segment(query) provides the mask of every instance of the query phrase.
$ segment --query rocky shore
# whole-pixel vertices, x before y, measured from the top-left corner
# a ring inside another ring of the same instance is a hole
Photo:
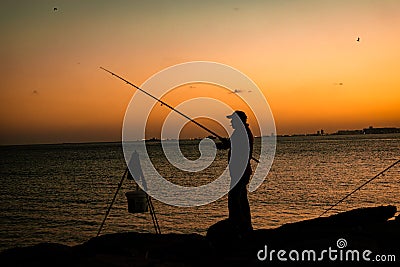
[[[195,234],[157,234],[128,232],[104,235],[92,239],[80,245],[70,246],[52,243],[44,243],[26,247],[9,249],[0,253],[0,266],[7,266],[188,266],[330,266],[337,266],[341,265],[352,266],[398,266],[400,259],[400,217],[394,217],[396,213],[396,206],[382,206],[354,210],[328,217],[320,218],[284,225],[278,228],[255,230],[245,235],[237,234],[227,221],[222,221],[210,227],[207,236]],[[376,255],[384,257],[385,261],[377,262]],[[365,250],[368,257],[363,258]],[[359,257],[357,261],[356,249]],[[312,252],[315,251],[315,258]]]

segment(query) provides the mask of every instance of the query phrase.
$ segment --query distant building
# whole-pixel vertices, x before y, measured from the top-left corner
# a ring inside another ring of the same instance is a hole
[[[324,130],[322,129],[320,130],[319,130],[315,133],[317,134],[313,134],[319,136],[325,135]],[[312,134],[307,134],[310,135],[314,135]]]
[[[396,133],[400,133],[400,128],[389,127],[381,128],[375,128],[372,126],[368,127],[370,128],[364,128],[363,131],[364,134],[385,134]]]
[[[379,128],[375,128],[372,126],[368,127],[370,128],[365,128],[362,130],[340,130],[335,133],[335,135],[348,135],[367,134],[383,134],[400,133],[400,128],[389,127]]]
[[[340,135],[352,135],[363,134],[363,130],[340,130],[335,134]]]

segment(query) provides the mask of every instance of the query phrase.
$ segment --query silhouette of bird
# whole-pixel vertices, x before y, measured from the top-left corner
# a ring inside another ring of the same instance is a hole
[[[357,40],[357,42],[360,42],[360,37],[358,37]]]
[[[58,11],[58,8],[56,7],[53,8],[54,11]]]
[[[236,89],[233,91],[229,92],[229,94],[237,94],[242,92],[242,90]]]

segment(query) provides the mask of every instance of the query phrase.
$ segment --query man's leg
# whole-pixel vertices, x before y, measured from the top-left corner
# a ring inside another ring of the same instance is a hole
[[[242,225],[242,230],[247,231],[248,231],[252,230],[251,215],[250,207],[248,199],[247,187],[245,186],[244,185],[241,189],[240,198],[240,209]]]
[[[228,202],[229,218],[232,222],[233,223],[237,225],[241,221],[241,217],[240,200],[240,191],[238,185],[238,184],[228,192]]]

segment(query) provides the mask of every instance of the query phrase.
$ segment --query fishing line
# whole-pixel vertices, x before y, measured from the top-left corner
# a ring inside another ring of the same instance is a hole
[[[372,178],[367,181],[360,186],[358,187],[350,193],[348,194],[336,203],[322,213],[318,218],[322,216],[344,201],[346,199],[366,185],[375,179],[382,175],[382,177],[384,173],[393,167],[400,162],[400,159],[399,159],[388,167],[384,169],[384,170],[380,172]]]

